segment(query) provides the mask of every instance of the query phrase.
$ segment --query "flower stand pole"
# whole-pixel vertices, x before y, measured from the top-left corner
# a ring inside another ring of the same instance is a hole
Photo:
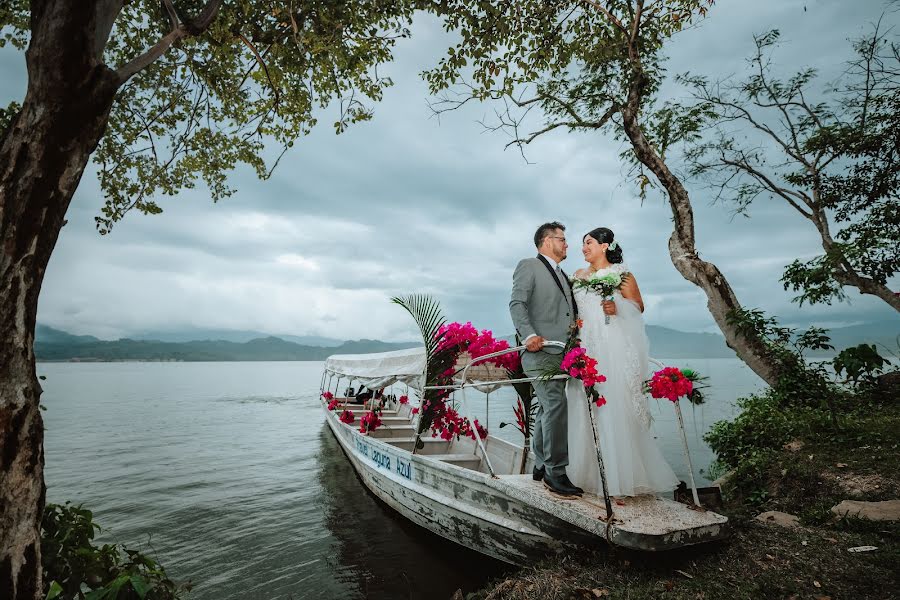
[[[590,423],[598,464],[601,480],[603,494],[607,515],[607,523],[613,519],[613,511],[607,485],[604,462],[601,451],[592,408],[591,398],[588,395],[586,406],[587,406]]]
[[[681,402],[673,402],[677,417],[683,445],[683,452],[687,464],[692,492],[695,505],[701,507],[696,485],[694,480],[693,469],[688,446],[686,434],[680,403]]]

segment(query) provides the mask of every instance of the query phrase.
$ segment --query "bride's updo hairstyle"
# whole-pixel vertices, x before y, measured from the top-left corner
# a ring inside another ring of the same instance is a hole
[[[586,234],[594,239],[599,243],[611,244],[606,251],[606,257],[609,262],[615,264],[623,262],[623,253],[621,247],[614,239],[614,234],[610,229],[603,227],[599,227]]]

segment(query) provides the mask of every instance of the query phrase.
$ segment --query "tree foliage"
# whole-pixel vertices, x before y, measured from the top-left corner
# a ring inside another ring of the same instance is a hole
[[[697,102],[681,110],[704,113],[712,125],[710,133],[697,138],[687,154],[692,174],[710,182],[717,190],[717,198],[731,205],[738,214],[748,214],[752,204],[766,197],[785,203],[812,224],[821,240],[822,254],[808,260],[796,260],[786,267],[782,280],[785,288],[798,292],[795,302],[824,303],[846,299],[845,288],[854,287],[863,293],[875,295],[900,311],[900,300],[886,285],[900,267],[900,132],[900,50],[890,31],[882,31],[879,23],[870,34],[854,42],[855,57],[837,82],[829,86],[823,85],[814,69],[805,68],[784,79],[774,76],[773,51],[781,38],[777,29],[755,38],[756,52],[750,60],[751,74],[742,80],[714,80],[687,74],[680,79],[692,88]]]
[[[497,111],[497,129],[505,130],[519,147],[558,127],[570,131],[604,129],[627,102],[636,78],[641,80],[640,109],[651,106],[664,74],[662,50],[664,41],[705,13],[711,2],[699,0],[660,0],[648,3],[617,0],[602,3],[591,0],[502,2],[454,0],[437,3],[437,11],[444,14],[447,31],[459,31],[460,39],[434,69],[424,74],[432,92],[443,96],[435,105],[437,111],[451,110],[471,100],[501,100],[503,108]],[[530,117],[536,117],[544,125],[527,132],[523,130]]]
[[[207,30],[179,38],[167,51],[145,66],[132,62],[198,13],[204,4],[196,1],[179,2],[140,0],[123,3],[104,52],[104,63],[131,77],[119,88],[104,137],[93,156],[106,202],[96,219],[99,232],[105,233],[132,208],[145,213],[160,213],[159,196],[172,196],[203,183],[215,201],[234,193],[226,175],[240,164],[249,166],[260,178],[267,178],[284,151],[316,124],[330,103],[337,102],[334,130],[342,133],[350,124],[372,118],[371,102],[379,100],[392,80],[379,74],[378,66],[390,61],[396,40],[410,35],[407,26],[412,14],[411,2],[391,0],[236,1],[223,4]],[[21,48],[27,43],[29,2],[15,0],[0,11],[2,40]],[[130,74],[129,64],[140,70]]]

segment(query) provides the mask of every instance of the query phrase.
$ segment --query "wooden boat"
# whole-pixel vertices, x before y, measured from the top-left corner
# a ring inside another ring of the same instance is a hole
[[[607,543],[645,551],[659,551],[717,540],[727,535],[728,519],[716,513],[652,495],[625,498],[623,503],[615,502],[611,519],[604,498],[588,493],[579,498],[563,498],[548,491],[541,482],[533,481],[530,460],[522,464],[523,448],[489,434],[481,443],[468,438],[445,440],[422,436],[423,447],[416,451],[415,420],[410,404],[389,401],[381,413],[382,425],[364,435],[358,426],[366,408],[345,397],[337,397],[335,410],[328,410],[328,398],[322,398],[326,421],[365,486],[382,501],[409,520],[453,542],[510,563],[517,564],[569,548]],[[321,390],[330,393],[332,379],[337,376],[336,390],[344,378],[374,389],[400,382],[418,390],[425,367],[424,348],[368,355],[336,355],[327,359]],[[462,379],[458,389],[485,386],[485,382]],[[355,413],[353,422],[343,423],[338,416],[345,408]]]

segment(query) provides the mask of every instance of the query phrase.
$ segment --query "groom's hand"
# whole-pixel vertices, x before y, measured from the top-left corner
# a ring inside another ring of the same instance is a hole
[[[539,336],[533,336],[526,341],[526,349],[530,352],[534,352],[538,351],[542,349],[544,345],[544,338]]]
[[[607,315],[616,315],[617,311],[616,305],[614,301],[604,301],[602,304],[604,313]]]

